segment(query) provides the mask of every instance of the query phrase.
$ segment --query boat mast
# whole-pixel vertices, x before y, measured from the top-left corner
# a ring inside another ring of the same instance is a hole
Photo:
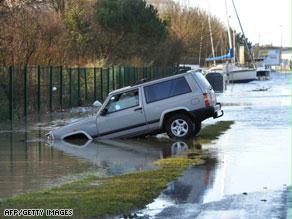
[[[200,42],[199,57],[199,66],[201,66],[201,59],[202,47],[203,41],[202,43],[203,39],[203,30],[204,26],[202,22],[201,35]]]
[[[233,52],[234,54],[234,58],[233,56],[234,64],[236,63],[236,54],[237,50],[236,43],[236,32],[237,31],[233,30],[233,40],[234,46],[233,44],[234,48],[233,46],[234,50]]]
[[[232,43],[231,36],[230,27],[229,18],[227,4],[227,0],[225,0],[225,6],[226,14],[228,33],[229,48],[230,50],[232,47]]]
[[[211,25],[210,12],[209,0],[207,0],[208,8],[208,20],[209,28],[211,43],[212,49],[212,53],[214,59],[215,57],[215,52],[214,48],[213,37]],[[216,65],[216,60],[213,60],[214,66]]]
[[[239,16],[235,5],[234,0],[232,0],[232,2],[237,18],[242,32],[243,36],[244,43],[246,48],[247,49],[253,65],[255,68],[255,64],[253,56],[249,47],[248,46],[247,40],[245,36],[241,22],[239,18]]]

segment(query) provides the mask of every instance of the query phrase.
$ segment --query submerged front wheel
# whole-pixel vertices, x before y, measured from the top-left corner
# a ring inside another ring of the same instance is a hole
[[[193,123],[190,117],[184,114],[178,114],[169,118],[166,124],[166,131],[169,137],[171,138],[184,139],[189,138],[193,131]]]

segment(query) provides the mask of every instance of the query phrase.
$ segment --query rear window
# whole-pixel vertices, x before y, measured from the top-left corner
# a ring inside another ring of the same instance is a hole
[[[178,78],[167,81],[162,82],[144,87],[144,91],[146,100],[147,103],[151,103],[157,101],[172,97],[191,92],[191,90],[185,78],[183,77],[179,77],[181,78]]]
[[[201,85],[203,89],[207,89],[211,87],[209,86],[211,86],[207,80],[202,74],[203,73],[195,72],[197,73],[192,73],[192,74],[194,78],[200,80],[198,81],[200,85]]]

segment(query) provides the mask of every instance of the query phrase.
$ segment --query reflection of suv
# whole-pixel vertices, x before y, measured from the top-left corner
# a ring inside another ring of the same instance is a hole
[[[216,102],[215,94],[209,83],[201,73],[194,71],[189,72],[129,87],[124,88],[111,92],[98,112],[97,116],[86,119],[55,130],[50,133],[51,137],[62,139],[86,136],[88,138],[120,138],[129,137],[166,132],[170,137],[179,138],[186,138],[199,132],[201,128],[201,122],[210,117],[217,118],[223,115],[220,104]]]

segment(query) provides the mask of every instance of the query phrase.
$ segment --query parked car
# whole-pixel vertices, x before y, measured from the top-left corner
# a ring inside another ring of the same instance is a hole
[[[90,117],[69,125],[59,128],[48,133],[48,136],[53,139],[58,139],[83,138],[94,139],[127,138],[145,135],[156,134],[166,132],[170,138],[184,139],[197,134],[201,128],[201,122],[206,119],[211,117],[216,118],[223,116],[220,103],[217,103],[215,93],[211,86],[202,73],[195,71],[190,71],[186,73],[144,83],[129,87],[124,88],[111,92],[101,107],[96,116]]]

